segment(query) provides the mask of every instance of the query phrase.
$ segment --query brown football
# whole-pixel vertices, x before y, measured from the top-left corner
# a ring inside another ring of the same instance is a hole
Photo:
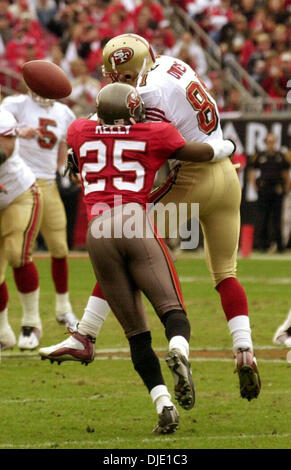
[[[57,99],[65,98],[71,94],[72,90],[71,84],[65,72],[57,65],[51,62],[43,60],[34,60],[25,63],[22,67],[23,78],[27,86],[38,95],[44,98]]]

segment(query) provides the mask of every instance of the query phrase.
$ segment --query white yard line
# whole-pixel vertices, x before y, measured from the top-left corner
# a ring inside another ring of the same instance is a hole
[[[249,260],[272,261],[291,261],[291,254],[290,249],[287,253],[281,254],[263,254],[255,252],[250,255]],[[203,259],[205,258],[203,250],[197,250],[194,252],[189,252],[185,251],[176,253],[178,261],[180,259]],[[84,259],[89,259],[87,251],[70,251],[69,258]],[[51,255],[47,252],[40,252],[34,252],[34,259],[49,259]],[[238,255],[238,259],[246,259],[241,257],[242,256]]]
[[[198,357],[200,356],[195,357],[191,356],[190,359],[191,362],[232,362],[234,361],[233,357],[226,358],[218,357]],[[94,361],[101,360],[99,361],[110,360],[130,360],[130,356],[121,356],[117,353],[114,355],[110,355],[112,354],[101,356],[96,356]],[[13,355],[2,357],[2,359],[27,359],[40,360],[40,357],[37,355],[21,356],[17,355]],[[259,362],[272,363],[284,363],[286,359],[259,358]],[[3,366],[4,361],[0,362],[0,370],[2,364]],[[72,363],[73,361],[63,361]],[[286,357],[288,352],[286,351]],[[75,365],[77,362],[75,360]],[[5,366],[7,364],[5,361]]]
[[[178,449],[178,441],[184,442],[211,441],[236,440],[238,444],[240,439],[260,439],[271,438],[278,439],[291,437],[291,433],[273,434],[254,434],[222,435],[199,436],[183,437],[176,434],[172,437],[166,437],[164,436],[160,437],[156,436],[152,438],[145,438],[140,441],[143,443],[149,443],[153,445],[158,442],[172,442],[174,438]],[[40,443],[0,443],[0,448],[19,448],[23,449],[38,448],[49,448],[53,447],[62,448],[66,446],[71,446],[69,447],[78,449],[82,446],[96,446],[96,451],[100,446],[117,444],[128,443],[128,438],[124,438],[116,437],[118,438],[107,439],[103,439],[79,441],[65,441],[61,442],[55,441],[48,441]],[[112,447],[108,450],[108,454],[113,453],[114,455],[114,448]],[[179,451],[182,456],[183,453],[183,449]],[[148,450],[148,454],[150,454],[152,450]]]
[[[26,358],[41,358],[37,352],[12,352],[6,351],[4,352],[0,353],[0,359],[13,358],[19,359]],[[95,359],[103,359],[97,354],[114,354],[116,357],[120,354],[130,353],[129,348],[108,348],[104,349],[97,349]],[[214,347],[208,346],[206,347],[191,347],[190,352],[196,352],[194,351],[203,352],[232,352],[232,348],[220,347]],[[288,352],[287,348],[277,346],[268,344],[269,345],[256,345],[255,343],[254,348],[256,350],[269,350],[284,351]],[[163,348],[155,348],[155,351],[163,353],[168,352]]]
[[[291,277],[283,277],[267,278],[251,276],[239,276],[240,281],[244,283],[255,283],[257,284],[262,283],[272,285],[291,285]],[[209,276],[179,276],[180,282],[189,283],[195,282],[204,283],[209,283],[209,285],[211,281]]]
[[[24,398],[22,399],[18,398],[12,399],[14,398],[8,399],[0,399],[0,405],[7,405],[12,404],[14,405],[28,403],[36,403],[34,404],[45,403],[67,402],[71,401],[76,400],[76,397],[61,397],[43,398],[39,398],[35,397],[33,398]],[[291,396],[291,390],[278,390],[266,389],[265,387],[262,393],[265,395],[273,395],[277,396],[286,395]],[[87,397],[78,397],[78,401],[94,401],[99,400],[110,396],[105,393],[101,394],[94,395]],[[213,397],[213,394],[208,392],[199,392],[199,398],[209,398]],[[237,393],[227,393],[228,398],[234,398],[238,396]]]

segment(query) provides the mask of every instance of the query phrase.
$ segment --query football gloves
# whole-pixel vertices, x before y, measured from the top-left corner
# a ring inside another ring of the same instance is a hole
[[[69,148],[67,154],[67,160],[66,162],[64,171],[63,176],[66,176],[67,173],[69,173],[69,176],[75,176],[79,173],[78,162],[77,158],[72,148]]]

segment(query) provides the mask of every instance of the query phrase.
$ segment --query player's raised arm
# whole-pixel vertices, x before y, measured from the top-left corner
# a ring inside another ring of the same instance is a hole
[[[189,142],[184,146],[176,151],[171,157],[172,158],[183,161],[200,162],[205,162],[209,161],[214,162],[221,160],[228,157],[231,157],[235,150],[235,145],[232,141],[228,140],[220,140],[216,139],[207,143],[193,142]]]

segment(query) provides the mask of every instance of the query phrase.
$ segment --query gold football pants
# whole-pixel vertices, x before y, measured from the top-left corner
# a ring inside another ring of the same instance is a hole
[[[207,265],[215,286],[228,277],[236,277],[238,241],[239,242],[241,189],[236,171],[229,158],[219,162],[198,164],[187,162],[182,163],[175,179],[167,183],[156,192],[159,201],[165,205],[172,202],[176,204],[183,203],[188,203],[188,213],[190,213],[189,204],[194,203],[199,203],[199,219],[204,236],[204,246]],[[169,219],[165,224],[169,226]],[[172,234],[168,232],[169,237]]]
[[[20,267],[32,261],[32,254],[36,238],[39,231],[42,214],[42,195],[39,189],[36,185],[32,185],[29,189],[19,196],[6,208],[0,211],[0,285],[4,281],[7,264],[14,268]]]
[[[54,180],[37,179],[37,184],[41,189],[43,196],[43,214],[40,229],[40,231],[46,243],[48,249],[52,257],[57,258],[63,258],[68,255],[68,251],[66,227],[66,215],[63,203],[60,196],[55,179]]]

